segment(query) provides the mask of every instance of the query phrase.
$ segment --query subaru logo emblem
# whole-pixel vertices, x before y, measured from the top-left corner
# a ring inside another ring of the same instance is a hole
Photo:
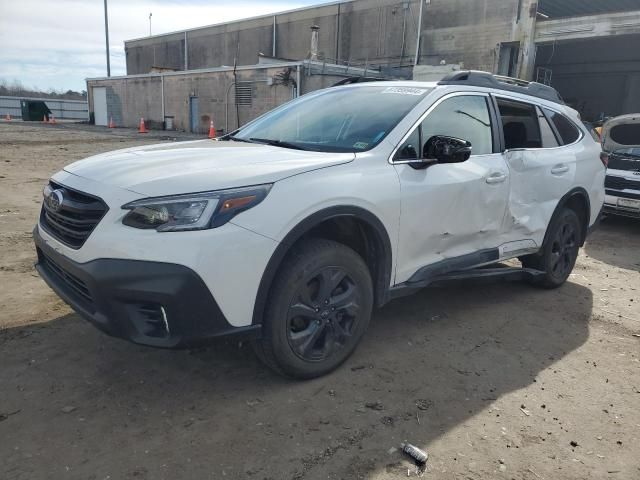
[[[49,209],[54,212],[58,212],[62,207],[63,202],[64,198],[63,195],[63,191],[59,189],[54,190],[49,190],[45,193],[45,197],[44,201]]]

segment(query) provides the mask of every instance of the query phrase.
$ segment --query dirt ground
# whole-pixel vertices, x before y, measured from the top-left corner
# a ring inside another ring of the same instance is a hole
[[[434,289],[392,302],[374,315],[371,327],[354,356],[337,372],[306,383],[282,379],[259,364],[248,345],[222,343],[191,351],[163,351],[137,346],[105,336],[76,315],[35,274],[31,232],[39,212],[42,189],[50,175],[71,161],[113,149],[159,140],[127,131],[60,125],[56,127],[15,122],[0,124],[0,479],[260,479],[398,479],[417,474],[396,448],[406,440],[430,452],[424,479],[639,479],[640,471],[640,221],[609,218],[589,240],[567,285],[550,292],[517,283]]]

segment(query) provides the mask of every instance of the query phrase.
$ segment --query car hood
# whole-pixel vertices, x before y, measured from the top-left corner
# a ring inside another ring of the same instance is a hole
[[[230,188],[274,182],[293,175],[352,161],[356,155],[349,153],[330,153],[303,151],[265,145],[225,141],[200,140],[188,142],[169,143],[124,149],[93,156],[74,163],[64,168],[66,172],[88,179],[149,196],[168,195]]]
[[[602,134],[602,140],[603,150],[610,152],[614,152],[621,149],[630,148],[640,148],[640,113],[620,116],[609,120],[603,125]]]

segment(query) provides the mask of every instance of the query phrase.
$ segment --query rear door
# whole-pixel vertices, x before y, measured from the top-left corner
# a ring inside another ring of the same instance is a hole
[[[517,99],[509,97],[495,96],[495,100],[502,124],[505,150],[504,157],[509,168],[511,181],[507,215],[505,216],[504,241],[512,244],[505,249],[504,256],[512,256],[538,249],[542,244],[546,230],[555,209],[562,197],[569,192],[576,183],[577,159],[579,155],[581,132],[572,122],[559,112]],[[563,129],[561,133],[556,125]]]

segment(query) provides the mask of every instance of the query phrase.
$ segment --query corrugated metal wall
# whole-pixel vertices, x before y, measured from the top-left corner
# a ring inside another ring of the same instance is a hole
[[[21,100],[37,100],[44,101],[53,114],[57,119],[85,121],[89,119],[88,105],[88,101],[49,99],[43,98],[21,97],[16,97],[0,96],[0,115],[3,119],[8,113],[12,118],[21,119],[22,117]]]

